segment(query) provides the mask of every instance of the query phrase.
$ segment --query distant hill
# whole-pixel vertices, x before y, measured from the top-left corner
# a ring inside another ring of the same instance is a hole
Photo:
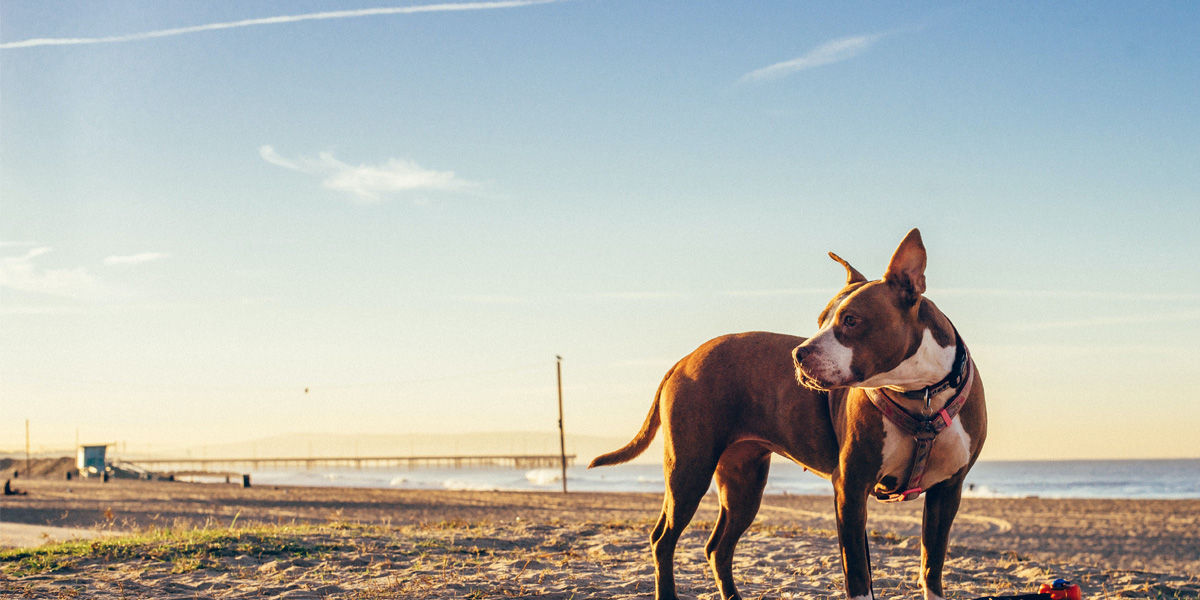
[[[67,471],[76,472],[75,458],[69,457],[62,457],[60,458],[34,458],[29,461],[29,469],[26,471],[26,461],[22,458],[0,458],[0,477],[6,479],[14,476],[14,472],[19,472],[19,478],[42,477],[49,477],[62,478]]]
[[[369,434],[301,433],[279,435],[241,442],[194,446],[175,452],[173,457],[212,458],[378,456],[520,454],[557,454],[559,450],[558,432],[514,431],[510,432],[475,432],[459,434]],[[566,452],[576,455],[576,464],[585,464],[596,456],[623,446],[630,438],[612,436],[566,435]],[[661,442],[657,441],[634,463],[643,464],[661,463],[662,451]]]

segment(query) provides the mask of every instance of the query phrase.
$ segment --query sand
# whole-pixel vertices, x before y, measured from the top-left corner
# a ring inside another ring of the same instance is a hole
[[[0,591],[32,598],[509,598],[652,598],[653,572],[646,541],[662,500],[657,494],[471,492],[271,487],[131,481],[51,481],[34,479],[20,482],[29,495],[3,498],[0,522],[115,532],[168,527],[243,527],[259,523],[311,523],[297,535],[299,544],[314,550],[303,555],[232,555],[189,566],[144,557],[112,561],[82,559],[67,569],[27,576],[13,576],[12,564],[0,563]],[[956,598],[1031,592],[1041,583],[1062,575],[1081,584],[1086,598],[1127,597],[1200,598],[1200,501],[966,499],[955,527],[946,573],[947,591]],[[734,573],[745,598],[823,598],[840,596],[841,576],[830,496],[767,496],[757,524],[741,540]],[[876,597],[918,597],[920,502],[871,506],[872,556]],[[703,558],[703,545],[716,512],[715,499],[708,497],[679,545],[677,572],[681,597],[716,599],[715,587]]]

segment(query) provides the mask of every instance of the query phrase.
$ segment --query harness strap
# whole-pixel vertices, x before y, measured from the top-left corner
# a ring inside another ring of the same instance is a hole
[[[921,483],[937,435],[949,426],[967,400],[972,387],[975,368],[965,345],[956,333],[956,337],[960,351],[964,359],[960,386],[955,396],[939,411],[929,417],[915,416],[878,388],[863,389],[872,403],[887,418],[904,432],[914,437],[916,445],[907,481],[898,491],[876,496],[880,501],[887,502],[905,501],[917,498],[924,490]]]

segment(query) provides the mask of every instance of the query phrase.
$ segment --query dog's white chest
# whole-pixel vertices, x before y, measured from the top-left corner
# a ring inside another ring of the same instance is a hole
[[[970,436],[963,427],[959,417],[955,415],[950,425],[937,435],[929,456],[925,472],[921,480],[921,488],[926,489],[946,479],[968,464],[970,457]],[[912,436],[904,432],[888,419],[884,418],[883,423],[885,436],[882,451],[882,462],[877,481],[882,481],[885,477],[892,476],[900,487],[899,491],[903,491],[913,462],[917,443]]]

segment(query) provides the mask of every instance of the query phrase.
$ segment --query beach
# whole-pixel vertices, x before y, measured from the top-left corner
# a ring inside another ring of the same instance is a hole
[[[201,556],[157,557],[149,549],[129,556],[77,556],[57,569],[34,573],[14,559],[1,561],[0,590],[29,598],[373,598],[396,597],[457,598],[521,597],[576,598],[652,598],[653,572],[647,540],[662,501],[659,494],[441,491],[260,486],[134,481],[57,481],[17,480],[26,495],[5,497],[0,508],[0,523],[108,534],[196,531],[274,540],[265,546],[240,542],[216,543]],[[1034,592],[1039,584],[1062,576],[1082,585],[1085,597],[1200,598],[1200,500],[1079,500],[967,498],[955,524],[945,577],[950,598]],[[766,496],[757,521],[738,546],[734,572],[745,598],[823,598],[840,595],[841,573],[830,496]],[[872,504],[870,522],[874,585],[878,597],[918,597],[920,502]],[[709,494],[680,543],[676,567],[681,597],[716,598],[715,586],[703,560],[703,545],[716,513],[715,497]]]

